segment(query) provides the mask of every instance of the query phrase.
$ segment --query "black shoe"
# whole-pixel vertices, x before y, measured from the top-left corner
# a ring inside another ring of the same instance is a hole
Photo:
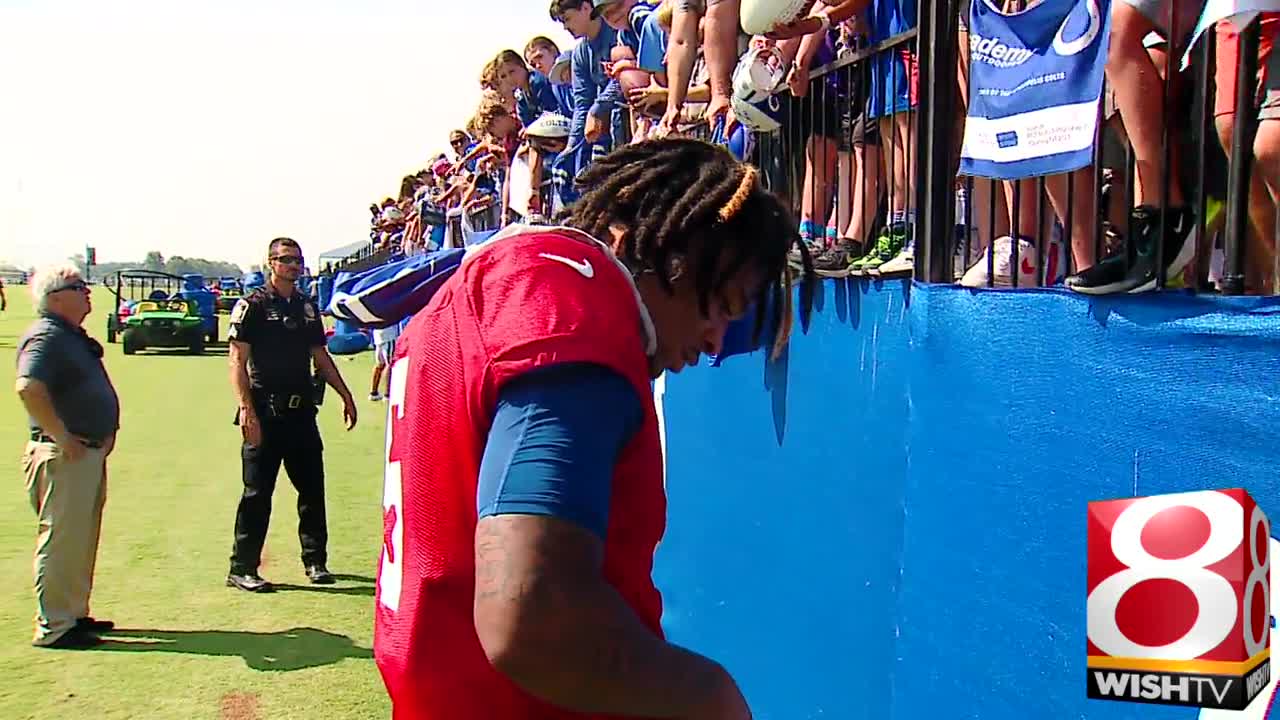
[[[112,631],[115,627],[115,623],[109,620],[99,620],[92,617],[85,617],[78,619],[75,628],[76,630],[94,633],[104,633]]]
[[[324,565],[311,565],[306,568],[306,573],[312,584],[334,584],[337,580],[327,569]]]
[[[229,587],[235,587],[248,592],[261,593],[267,593],[275,591],[273,585],[255,573],[241,574],[232,573],[227,576],[226,585]]]
[[[861,246],[851,242],[843,242],[832,246],[813,258],[813,266],[816,274],[823,277],[834,278],[840,278],[849,276],[849,267],[852,262],[863,255]]]
[[[94,633],[74,628],[65,633],[51,644],[39,646],[44,648],[77,650],[95,647],[102,644],[103,640]]]
[[[824,239],[820,238],[805,242],[805,246],[812,261],[820,255],[826,250]],[[795,269],[803,269],[803,260],[800,247],[793,247],[788,253],[788,261]]]
[[[1157,242],[1162,242],[1166,281],[1174,279],[1188,265],[1195,253],[1194,216],[1187,208],[1170,208],[1165,215],[1165,232],[1163,238],[1159,238],[1159,210],[1151,206],[1140,206],[1133,211],[1130,223],[1131,244],[1126,247],[1127,252],[1106,259],[1080,273],[1068,277],[1064,283],[1067,288],[1084,294],[1097,295],[1146,292],[1155,289],[1157,277],[1156,256]]]

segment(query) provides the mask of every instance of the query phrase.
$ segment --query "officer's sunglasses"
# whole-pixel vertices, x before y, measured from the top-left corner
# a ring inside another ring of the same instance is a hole
[[[288,265],[300,265],[303,261],[303,257],[296,255],[282,255],[280,256],[276,256],[271,258],[272,261]]]

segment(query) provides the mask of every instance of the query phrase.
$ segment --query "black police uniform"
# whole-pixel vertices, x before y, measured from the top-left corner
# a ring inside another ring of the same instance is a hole
[[[231,575],[256,575],[270,518],[272,498],[281,462],[298,493],[299,536],[304,567],[327,565],[327,530],[321,436],[317,425],[316,390],[312,380],[312,349],[326,343],[323,325],[315,303],[297,290],[287,299],[266,286],[239,300],[232,311],[228,339],[250,345],[248,368],[252,399],[261,429],[261,446],[242,445],[242,472],[244,488],[237,512],[231,566]]]

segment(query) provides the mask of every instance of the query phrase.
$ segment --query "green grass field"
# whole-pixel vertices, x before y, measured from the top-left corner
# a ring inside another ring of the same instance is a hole
[[[26,287],[10,286],[8,311],[0,315],[0,360],[8,370],[0,406],[0,437],[6,438],[10,480],[0,502],[0,654],[0,718],[202,718],[236,720],[276,718],[386,718],[391,710],[372,657],[373,585],[380,540],[381,458],[385,405],[367,401],[372,352],[337,360],[360,405],[360,423],[351,433],[342,429],[340,400],[330,391],[320,415],[325,444],[330,570],[343,576],[336,586],[309,586],[300,566],[294,491],[282,468],[261,574],[278,585],[277,593],[258,596],[225,587],[235,508],[240,491],[239,430],[231,424],[234,410],[224,349],[193,357],[161,351],[125,358],[118,344],[107,345],[106,363],[122,401],[122,428],[109,467],[108,494],[92,604],[93,615],[114,620],[119,628],[99,650],[53,651],[30,647],[33,622],[32,555],[36,530],[19,463],[26,433],[26,417],[12,388],[16,343],[34,317]],[[99,287],[86,326],[102,341],[112,296]]]

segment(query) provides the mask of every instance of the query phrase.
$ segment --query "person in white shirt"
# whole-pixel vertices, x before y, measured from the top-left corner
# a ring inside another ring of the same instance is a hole
[[[369,397],[370,401],[381,401],[385,395],[380,389],[383,385],[382,381],[384,372],[390,364],[394,354],[395,342],[400,333],[400,325],[396,324],[386,328],[373,330],[373,340],[376,356],[376,362],[372,375],[371,392]],[[389,394],[390,372],[386,371],[386,394]]]

